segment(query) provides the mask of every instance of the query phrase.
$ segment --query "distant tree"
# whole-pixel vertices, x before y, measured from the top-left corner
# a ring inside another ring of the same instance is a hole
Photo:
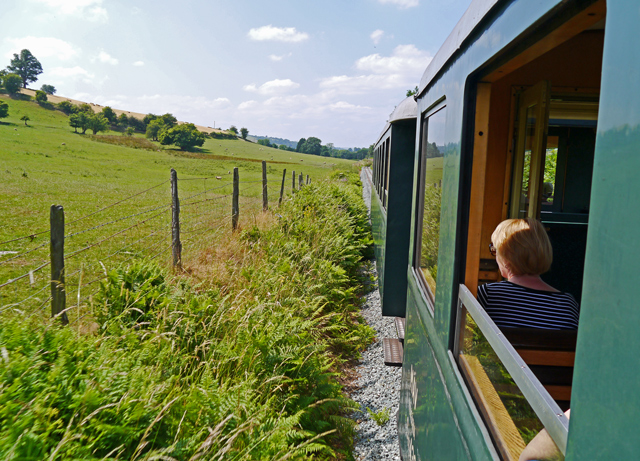
[[[127,129],[126,127],[125,134],[128,136],[133,136],[134,132],[135,131],[133,127],[128,127]]]
[[[1,100],[0,101],[0,118],[4,118],[8,117],[9,113],[9,108],[8,104]]]
[[[53,85],[43,84],[41,87],[41,91],[42,91],[49,95],[53,95],[55,94],[57,90],[56,89]]]
[[[101,131],[106,131],[109,126],[109,122],[107,118],[101,113],[99,114],[95,114],[88,117],[88,124],[87,128],[91,129],[94,135]]]
[[[129,120],[128,116],[124,113],[122,113],[117,119],[117,125],[121,128],[127,128],[129,125]]]
[[[242,139],[246,139],[249,132],[249,130],[247,128],[243,127],[240,130],[240,131]]]
[[[278,149],[283,150],[290,150],[292,149],[284,144],[280,144],[278,147]]]
[[[194,124],[187,123],[162,131],[159,135],[159,140],[162,145],[176,145],[183,149],[188,149],[197,146],[201,146],[204,144],[205,138],[204,134],[198,131]]]
[[[306,141],[304,145],[305,151],[304,149],[304,153],[315,155],[320,155],[321,153],[321,140],[315,137],[311,137],[306,140]]]
[[[411,89],[407,90],[406,95],[406,97],[409,97],[417,94],[419,90],[418,86],[414,86],[416,87],[412,90]]]
[[[28,115],[24,115],[19,119],[22,121],[24,121],[26,127],[27,125],[28,127],[27,122],[27,121],[31,120],[30,119],[30,117]]]
[[[86,103],[85,103],[78,105],[78,111],[80,112],[84,112],[84,113],[89,115],[93,115],[94,113],[92,106]]]
[[[47,95],[48,94],[41,90],[37,90],[35,93],[35,99],[38,103],[42,104],[47,102],[48,100]]]
[[[110,124],[115,125],[117,122],[117,115],[110,106],[107,106],[102,109],[101,113],[104,117]]]
[[[90,115],[82,111],[78,111],[80,112],[72,113],[69,117],[69,122],[70,126],[74,128],[75,132],[77,132],[77,129],[80,128],[83,135],[88,128]]]
[[[77,111],[77,107],[69,101],[65,100],[58,103],[56,107],[61,111],[67,115],[69,115]]]
[[[131,116],[128,117],[128,124],[129,126],[134,128],[136,131],[141,132],[145,132],[146,128],[146,125],[143,120],[141,120],[131,115]]]
[[[163,115],[162,114],[161,118],[163,121],[164,125],[168,128],[174,127],[177,123],[177,118],[171,114],[167,113]]]
[[[158,141],[161,130],[162,131],[166,128],[161,118],[156,118],[151,121],[147,126],[145,134],[147,138],[153,141]]]
[[[304,149],[303,151],[306,141],[306,139],[301,137],[297,144],[296,148],[296,152],[304,152]]]
[[[143,122],[145,126],[145,129],[150,122],[158,118],[159,118],[159,116],[151,113],[148,114],[143,117]]]
[[[233,125],[231,125],[228,131],[232,132],[233,133],[237,136],[238,134],[238,129]]]
[[[258,139],[257,143],[266,147],[272,147],[272,145],[269,139],[268,138]]]
[[[23,83],[22,78],[18,75],[14,73],[10,73],[5,75],[3,79],[4,86],[6,90],[9,94],[16,94],[19,90]]]
[[[10,61],[10,65],[6,68],[10,71],[18,75],[22,78],[24,89],[29,82],[34,82],[37,80],[37,76],[43,72],[41,64],[31,53],[28,49],[23,49],[20,53],[20,55],[13,53],[14,58]]]

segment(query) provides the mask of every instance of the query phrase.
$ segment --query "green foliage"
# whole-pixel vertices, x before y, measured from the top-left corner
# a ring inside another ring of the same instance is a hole
[[[153,141],[158,141],[158,138],[161,131],[164,130],[165,126],[162,120],[158,118],[150,121],[147,125],[145,134],[147,138]]]
[[[248,254],[235,273],[242,290],[225,294],[215,287],[193,287],[152,264],[138,263],[110,271],[94,300],[93,314],[100,324],[96,335],[82,335],[72,328],[34,321],[22,315],[4,317],[0,335],[0,451],[7,460],[38,459],[181,459],[296,460],[344,458],[353,438],[354,423],[344,415],[356,405],[342,394],[336,364],[355,358],[374,336],[358,316],[357,266],[370,240],[366,210],[356,187],[349,184],[312,184],[299,191],[294,198],[283,203],[277,223],[265,229],[251,228],[241,235]]]
[[[268,138],[258,139],[257,143],[266,147],[271,147],[271,144]]]
[[[385,407],[380,410],[376,412],[367,407],[367,412],[371,418],[375,421],[378,426],[384,426],[388,422],[390,418],[390,414],[389,409]]]
[[[41,91],[42,91],[49,95],[53,95],[55,94],[57,90],[56,89],[53,85],[45,84],[44,83],[41,87]]]
[[[411,89],[407,90],[406,94],[406,98],[407,97],[413,96],[417,94],[419,90],[418,86],[416,85],[414,89]]]
[[[109,122],[101,112],[100,114],[94,114],[87,117],[87,123],[86,127],[91,130],[94,135],[101,131],[106,131],[109,127]]]
[[[31,119],[30,118],[28,115],[24,115],[19,119],[22,121],[24,121],[25,126],[27,126],[27,122]]]
[[[240,130],[240,131],[242,139],[246,139],[249,132],[249,130],[247,128],[243,127]]]
[[[0,102],[0,119],[8,117],[9,113],[9,105],[3,101],[1,99]]]
[[[71,101],[65,100],[67,101],[62,101],[56,105],[57,109],[63,112],[64,114],[69,115],[77,111],[77,109],[75,105],[70,102]]]
[[[117,119],[117,126],[123,129],[127,128],[129,125],[129,118],[124,112],[120,114]],[[136,127],[132,127],[133,130]]]
[[[233,125],[232,124],[228,130],[228,131],[233,133],[233,134],[237,136],[238,132],[238,128]]]
[[[69,125],[74,128],[74,131],[77,132],[77,129],[80,128],[83,135],[85,133],[89,125],[89,117],[85,112],[81,112],[72,113],[69,117]]]
[[[127,127],[125,131],[125,134],[128,136],[133,136],[135,131],[133,127]]]
[[[10,71],[20,76],[24,86],[26,89],[27,83],[34,82],[37,80],[37,76],[43,72],[41,64],[31,53],[28,49],[23,49],[20,53],[20,55],[14,53],[13,58],[10,62],[10,65],[6,68]]]
[[[117,122],[117,115],[110,106],[106,106],[102,109],[101,113],[103,117],[107,120],[109,124],[115,125]]]
[[[37,90],[35,93],[35,100],[39,103],[46,103],[48,100],[47,95],[48,94],[41,90]]]
[[[189,149],[197,146],[201,146],[204,144],[205,138],[204,134],[198,131],[194,124],[186,123],[160,132],[158,139],[162,145],[176,145],[183,149]]]
[[[23,84],[22,78],[18,75],[14,73],[8,73],[3,79],[4,86],[6,91],[10,94],[17,94]]]

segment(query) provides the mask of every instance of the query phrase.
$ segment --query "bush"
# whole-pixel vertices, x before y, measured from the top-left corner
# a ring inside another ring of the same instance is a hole
[[[22,86],[23,84],[22,78],[16,74],[6,74],[3,79],[4,86],[6,90],[9,94],[17,94]]]
[[[67,99],[66,101],[62,101],[56,105],[57,109],[61,111],[67,115],[69,115],[76,112],[77,111],[77,107],[69,101]]]
[[[9,113],[9,108],[8,104],[1,100],[0,101],[0,119],[8,117]]]
[[[47,102],[48,100],[47,93],[43,92],[45,91],[37,90],[35,93],[35,99],[38,103],[43,104]]]
[[[183,149],[189,149],[197,146],[201,146],[204,144],[205,138],[204,134],[198,131],[194,124],[187,123],[159,132],[158,139],[162,145],[176,145]]]

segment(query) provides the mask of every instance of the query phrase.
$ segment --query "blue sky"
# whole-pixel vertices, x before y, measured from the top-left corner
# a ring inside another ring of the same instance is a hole
[[[314,1],[292,0],[176,1],[154,0],[3,0],[3,37],[0,41],[0,69],[7,66],[13,54],[26,47],[42,62],[44,73],[29,87],[38,88],[44,83],[55,85],[58,95],[142,113],[173,113],[178,119],[216,128],[245,127],[253,134],[292,139],[314,136],[340,147],[364,147],[374,142],[396,104],[403,99],[407,90],[417,85],[425,68],[469,5],[471,0],[334,0]]]

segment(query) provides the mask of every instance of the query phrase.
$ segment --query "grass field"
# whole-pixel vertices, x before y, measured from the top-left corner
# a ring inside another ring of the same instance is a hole
[[[334,165],[350,165],[352,161],[325,158],[267,148],[246,141],[207,139],[203,147],[196,152],[186,152],[154,143],[150,148],[136,148],[110,143],[128,139],[119,133],[109,132],[97,136],[75,134],[63,112],[43,108],[33,101],[0,96],[9,106],[9,117],[0,121],[0,214],[2,218],[0,229],[0,285],[45,264],[49,257],[48,245],[49,209],[52,204],[63,205],[65,212],[66,227],[65,254],[79,253],[66,263],[68,293],[104,272],[104,268],[132,258],[148,256],[159,250],[166,260],[170,235],[170,168],[178,172],[182,213],[183,255],[207,243],[213,234],[202,237],[202,232],[229,229],[231,210],[230,195],[233,167],[239,167],[241,222],[250,222],[261,207],[261,160],[267,160],[270,204],[277,201],[283,169],[287,170],[286,192],[291,193],[291,171],[302,172],[316,181],[328,177]],[[27,278],[0,289],[0,308],[30,296],[35,304],[45,304],[50,268],[44,267],[33,275],[33,283]],[[136,135],[141,146],[150,144],[141,135]],[[77,290],[78,304],[88,293]],[[27,127],[20,119],[24,114],[30,118]],[[116,206],[103,208],[132,196]]]

